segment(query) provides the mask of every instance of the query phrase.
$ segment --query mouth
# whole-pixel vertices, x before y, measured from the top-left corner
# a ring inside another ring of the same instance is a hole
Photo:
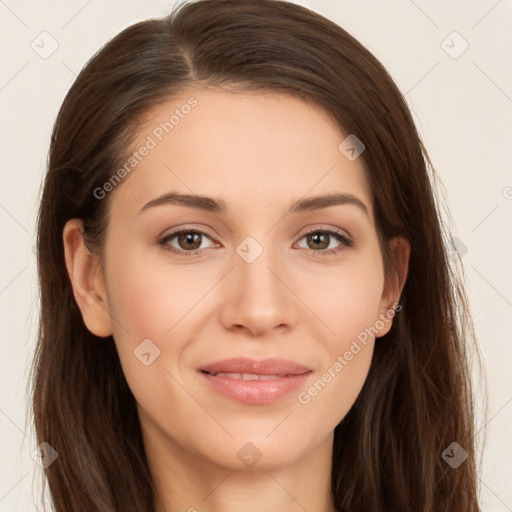
[[[289,395],[303,386],[312,372],[311,369],[288,360],[280,359],[273,359],[257,360],[246,358],[233,358],[210,364],[199,369],[199,374],[203,380],[211,389],[227,398],[249,405],[261,405],[273,403]]]

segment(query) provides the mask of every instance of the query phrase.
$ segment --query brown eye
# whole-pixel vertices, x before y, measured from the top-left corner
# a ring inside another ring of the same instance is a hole
[[[205,233],[199,230],[181,230],[169,234],[163,237],[158,243],[168,250],[185,255],[193,255],[208,247],[201,247],[205,238],[211,240],[211,238]]]
[[[307,240],[308,240],[308,244],[309,248],[314,249],[318,249],[322,250],[326,249],[329,245],[330,239],[330,235],[325,232],[318,231],[312,234],[305,235]]]
[[[305,234],[300,240],[306,240],[306,247],[302,247],[308,249],[314,254],[317,255],[326,256],[338,253],[345,248],[353,246],[353,241],[343,233],[330,230],[314,229]],[[336,241],[338,244],[336,247]]]
[[[178,246],[183,249],[188,250],[186,249],[196,250],[200,248],[201,244],[201,240],[202,234],[194,232],[182,232],[177,235]]]

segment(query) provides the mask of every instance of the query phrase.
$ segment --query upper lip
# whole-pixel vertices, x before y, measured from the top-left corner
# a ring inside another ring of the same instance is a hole
[[[200,370],[210,373],[217,373],[221,372],[232,373],[248,373],[262,375],[299,375],[311,371],[311,369],[292,361],[278,358],[271,358],[260,360],[253,359],[245,357],[236,357],[215,362],[201,367]]]

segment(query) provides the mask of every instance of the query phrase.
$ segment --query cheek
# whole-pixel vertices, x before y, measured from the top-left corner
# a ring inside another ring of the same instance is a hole
[[[155,263],[141,252],[126,255],[109,273],[109,307],[111,314],[125,329],[118,325],[113,327],[120,337],[125,337],[127,330],[133,340],[149,338],[161,339],[172,334],[175,328],[191,311],[211,285],[211,276],[202,276],[194,270],[194,278],[191,280],[191,270],[184,267],[167,265],[160,260]]]
[[[182,380],[179,367],[189,339],[193,334],[194,306],[211,285],[207,282],[202,286],[201,281],[191,280],[182,274],[186,271],[179,269],[170,270],[162,264],[154,265],[147,259],[142,265],[143,258],[133,252],[122,259],[110,268],[108,284],[109,304],[115,342],[127,382],[138,403],[163,425],[177,423],[172,410],[186,410],[190,405],[190,398],[176,382]],[[166,407],[166,403],[173,403],[172,408]]]
[[[297,417],[301,417],[301,428],[316,433],[320,430],[320,434],[332,431],[342,421],[354,404],[366,380],[370,366],[373,349],[373,342],[369,342],[365,345],[361,344],[353,345],[332,360],[305,389],[301,390],[297,397],[298,406]],[[318,425],[322,425],[319,430]]]
[[[316,373],[315,378],[296,396],[303,419],[313,431],[320,421],[323,431],[331,431],[345,417],[355,402],[367,378],[373,355],[374,339],[372,329],[378,304],[374,293],[360,294],[357,300],[350,293],[338,294],[340,307],[326,316],[335,334],[323,336],[323,348],[325,355],[322,365]]]
[[[191,281],[183,276],[184,270],[176,269],[171,270],[160,262],[155,263],[141,251],[129,251],[121,250],[122,245],[112,245],[106,272],[108,276],[107,287],[113,333],[118,353],[127,379],[135,395],[148,393],[150,402],[155,396],[153,391],[159,387],[157,376],[167,378],[167,374],[162,373],[165,369],[174,374],[187,340],[185,329],[190,329],[189,318],[194,306],[207,290],[207,284],[201,286],[199,281]]]
[[[315,418],[322,418],[328,428],[334,428],[348,412],[357,398],[366,380],[371,363],[373,353],[376,324],[378,320],[383,287],[383,270],[379,259],[372,256],[365,261],[361,260],[336,272],[331,272],[323,279],[317,279],[314,293],[310,295],[308,304],[322,323],[315,322],[316,329],[311,331],[311,337],[318,339],[321,331],[322,347],[325,352],[324,364],[313,382],[298,395],[297,399],[303,408],[305,422],[315,423]]]
[[[346,346],[362,332],[374,325],[379,317],[384,281],[382,264],[378,253],[368,253],[341,264],[338,269],[327,268],[315,274],[314,286],[308,285],[310,293],[306,295],[306,286],[307,282],[311,283],[311,279],[304,279],[303,288],[308,306],[318,319],[316,327],[322,330],[316,331],[317,335],[320,331],[329,351],[333,355],[345,350]]]

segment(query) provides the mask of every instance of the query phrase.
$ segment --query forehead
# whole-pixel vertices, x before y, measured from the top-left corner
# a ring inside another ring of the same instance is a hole
[[[348,134],[339,129],[322,110],[291,95],[252,91],[248,93],[189,89],[173,99],[158,105],[148,112],[138,129],[137,136],[132,148],[135,153],[123,163],[125,169],[123,181],[116,186],[112,208],[126,216],[132,215],[147,202],[167,192],[173,192],[222,198],[228,209],[239,212],[255,207],[261,214],[269,208],[289,208],[292,202],[304,197],[336,192],[356,195],[363,200],[371,211],[371,196],[362,158],[350,161],[338,147]]]

